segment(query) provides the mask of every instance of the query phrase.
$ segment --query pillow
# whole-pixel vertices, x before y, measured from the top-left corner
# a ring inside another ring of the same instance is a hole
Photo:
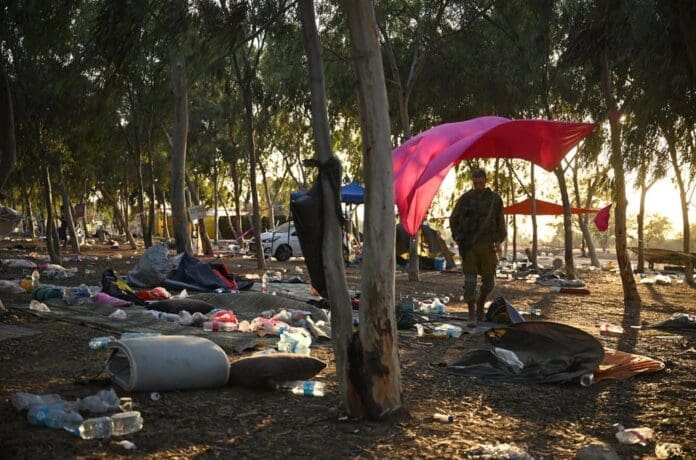
[[[232,385],[248,386],[258,388],[272,388],[279,383],[292,380],[307,380],[312,378],[326,367],[326,363],[313,357],[291,353],[275,353],[273,354],[252,356],[240,359],[231,363],[228,383]]]
[[[147,309],[160,311],[168,313],[173,313],[177,314],[181,311],[185,310],[191,313],[199,312],[203,314],[209,313],[214,307],[209,303],[198,299],[182,298],[173,298],[171,299],[162,300],[151,303],[146,306]]]

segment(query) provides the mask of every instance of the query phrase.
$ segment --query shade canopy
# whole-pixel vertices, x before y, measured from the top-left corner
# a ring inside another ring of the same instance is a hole
[[[341,197],[341,201],[345,203],[352,204],[364,204],[364,194],[365,192],[364,187],[352,181],[351,183],[344,185],[340,188]]]
[[[561,215],[564,213],[563,206],[553,203],[538,199],[535,199],[536,209],[536,215]],[[513,204],[503,208],[503,214],[515,214],[532,215],[531,199],[526,199],[524,200]],[[596,213],[600,210],[571,207],[571,214],[585,214]]]
[[[539,120],[512,120],[500,117],[486,116],[466,121],[439,125],[413,137],[393,151],[394,194],[401,222],[409,235],[415,235],[440,185],[451,168],[462,160],[474,158],[518,158],[528,160],[550,171],[558,164],[565,154],[594,129],[595,124]]]

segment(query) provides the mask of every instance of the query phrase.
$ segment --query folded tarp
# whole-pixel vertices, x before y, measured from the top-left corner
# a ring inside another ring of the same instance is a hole
[[[604,351],[600,342],[591,335],[579,329],[567,325],[550,322],[523,322],[506,327],[490,329],[484,334],[489,346],[485,349],[481,349],[470,351],[456,361],[447,364],[447,369],[453,373],[492,380],[503,380],[517,382],[542,383],[556,383],[572,381],[592,372],[603,361]]]

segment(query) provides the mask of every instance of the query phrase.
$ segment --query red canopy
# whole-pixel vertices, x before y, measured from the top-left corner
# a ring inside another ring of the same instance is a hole
[[[463,160],[473,158],[519,158],[531,161],[548,170],[552,170],[567,152],[594,129],[595,124],[536,120],[510,120],[502,117],[488,116],[461,122],[440,125],[417,135],[395,149],[393,153],[394,192],[402,226],[411,236],[416,234],[439,187],[451,167]]]
[[[563,215],[563,206],[553,203],[538,199],[535,199],[536,209],[536,215]],[[502,209],[504,214],[516,214],[531,215],[531,199],[526,199],[522,201],[508,206]],[[583,214],[596,213],[600,210],[571,207],[571,214]]]

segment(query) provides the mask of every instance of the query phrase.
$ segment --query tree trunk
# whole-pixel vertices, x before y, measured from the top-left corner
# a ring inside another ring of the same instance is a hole
[[[600,268],[600,263],[596,253],[596,249],[589,229],[589,224],[587,216],[583,214],[579,214],[579,223],[583,236],[583,240],[587,247],[587,251],[591,261],[591,265]],[[573,181],[577,206],[582,207],[580,196],[580,192],[578,180],[577,169],[573,169]],[[588,186],[588,194],[585,208],[590,208],[592,200],[592,189]]]
[[[185,193],[186,187],[185,179],[186,169],[186,158],[188,127],[187,77],[183,52],[173,48],[171,55],[171,69],[174,99],[174,121],[172,141],[171,174],[171,188],[170,193],[175,242],[178,253],[185,252],[189,255],[193,253],[192,244],[189,232]]]
[[[637,268],[637,273],[644,273],[645,269],[645,256],[644,252],[645,248],[644,233],[645,207],[645,201],[648,188],[647,188],[643,177],[640,189],[640,197],[639,212],[637,218],[638,255]]]
[[[217,246],[219,243],[220,232],[219,231],[219,214],[218,210],[219,206],[218,174],[218,169],[217,156],[216,161],[214,168],[213,186],[214,200],[214,241]]]
[[[268,211],[267,216],[269,224],[272,228],[275,227],[275,219],[273,201],[271,195],[269,186],[263,161],[258,163],[261,171],[262,176],[262,180],[264,191],[264,196],[268,207]]]
[[[62,199],[62,205],[64,218],[66,219],[68,226],[68,230],[71,240],[71,244],[74,254],[80,254],[80,246],[77,237],[76,230],[69,193],[62,169],[62,165],[60,160],[57,165],[59,180],[59,187]]]
[[[342,233],[338,215],[334,206],[336,199],[335,193],[326,174],[321,174],[321,182],[323,201],[323,235],[322,244],[323,266],[327,284],[328,300],[331,307],[332,340],[336,362],[336,372],[343,404],[351,415],[362,415],[356,408],[358,396],[350,378],[351,372],[348,357],[348,352],[353,334],[351,301],[346,281],[342,253]],[[308,61],[311,96],[312,126],[317,157],[320,164],[326,165],[332,156],[323,71],[318,34],[316,28],[313,0],[299,0],[299,14],[302,26],[302,39]]]
[[[608,55],[606,44],[601,61],[601,87],[609,114],[611,145],[610,162],[613,168],[615,176],[615,227],[616,253],[624,295],[625,312],[627,320],[639,321],[641,300],[632,270],[629,256],[627,250],[626,217],[627,200],[626,196],[623,158],[621,150],[621,128],[619,120],[620,116],[611,88],[611,78]]]
[[[562,201],[564,213],[563,217],[564,223],[564,236],[565,238],[564,245],[565,271],[567,279],[576,279],[576,275],[573,254],[573,244],[572,223],[570,203],[565,175],[562,167],[559,165],[553,170],[558,180]]]
[[[682,227],[684,260],[685,267],[684,268],[685,280],[690,287],[696,288],[696,280],[694,280],[694,269],[692,260],[690,256],[690,228],[688,210],[689,212],[689,204],[686,193],[686,188],[682,176],[677,154],[675,135],[671,129],[663,129],[668,146],[670,156],[670,160],[673,167],[678,187],[680,198],[682,217],[683,229]]]
[[[266,266],[264,252],[260,237],[261,231],[261,217],[258,196],[256,178],[256,156],[254,138],[253,111],[253,95],[251,85],[251,76],[245,67],[245,76],[240,70],[235,56],[234,56],[235,69],[237,73],[239,82],[243,89],[243,95],[245,110],[245,123],[250,176],[250,187],[252,202],[252,218],[257,264],[258,270],[265,270]]]
[[[163,189],[161,192],[161,201],[163,221],[163,227],[164,237],[166,240],[170,240],[171,236],[169,228],[167,212],[167,207],[166,195]]]
[[[409,254],[408,275],[409,281],[420,281],[419,270],[419,247],[421,231],[420,227],[417,231],[415,236],[409,238]]]
[[[205,214],[204,217],[198,219],[198,231],[202,242],[203,250],[203,254],[208,256],[213,255],[213,248],[205,224]],[[186,182],[191,195],[191,200],[193,204],[197,206],[200,205],[200,200],[197,188],[187,177]]]
[[[61,253],[60,244],[55,224],[53,200],[52,195],[52,187],[50,177],[49,165],[45,165],[43,168],[44,199],[46,210],[46,244],[50,259],[52,264],[61,264]]]
[[[148,213],[148,219],[147,230],[144,234],[144,242],[147,249],[153,245],[153,237],[156,218],[156,187],[154,175],[154,168],[151,147],[148,150],[148,176],[150,184],[148,196],[149,200]]]
[[[364,239],[365,245],[361,286],[361,301],[359,335],[354,335],[349,354],[349,379],[356,393],[349,393],[349,414],[365,414],[372,419],[380,419],[401,408],[401,379],[394,305],[395,301],[394,284],[395,257],[394,250],[395,236],[393,182],[389,115],[386,91],[373,4],[367,0],[346,0],[343,5],[347,18],[352,46],[353,61],[357,76],[364,169],[366,181]]]
[[[121,212],[114,195],[107,191],[105,187],[100,187],[100,191],[105,200],[113,207],[114,213],[114,218],[116,219],[117,225],[122,227],[129,243],[132,249],[137,249],[137,245],[135,240],[128,226],[122,213]]]
[[[16,143],[14,127],[13,109],[9,81],[5,72],[4,59],[0,59],[0,192],[10,175],[16,160]]]
[[[530,262],[534,267],[538,267],[537,261],[538,243],[538,232],[536,210],[536,195],[535,172],[535,168],[533,163],[530,163],[530,195],[532,230],[532,247],[529,256]]]
[[[22,189],[23,197],[24,229],[28,236],[32,238],[36,238],[36,231],[34,225],[34,220],[32,206],[30,198],[31,193],[26,188],[26,182],[23,173],[20,173],[20,179],[22,184],[23,190]]]

